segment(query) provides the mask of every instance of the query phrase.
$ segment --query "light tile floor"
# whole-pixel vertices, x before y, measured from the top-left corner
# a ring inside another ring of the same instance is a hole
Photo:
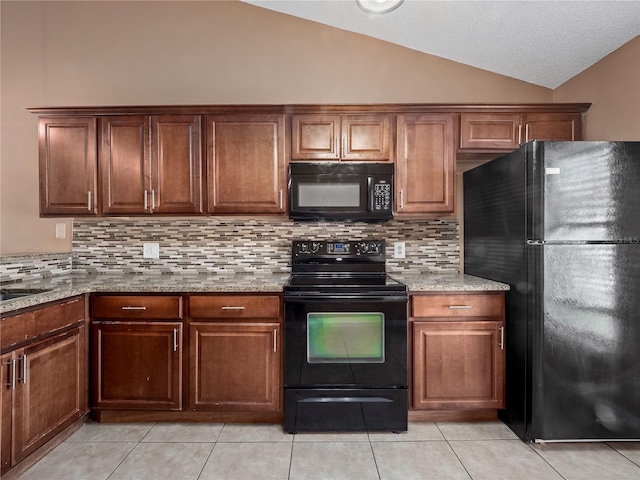
[[[640,480],[640,442],[600,443],[570,443],[531,445],[523,443],[501,422],[469,423],[410,423],[408,433],[299,434],[294,436],[283,432],[279,425],[193,424],[102,424],[89,422],[21,476],[20,480],[146,480],[255,480],[283,479],[300,480],[435,480],[439,479],[508,480],[530,479],[543,480]]]

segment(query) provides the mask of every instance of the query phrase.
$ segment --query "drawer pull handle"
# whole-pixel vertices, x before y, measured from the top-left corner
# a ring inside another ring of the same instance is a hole
[[[245,308],[245,306],[221,306],[222,310],[244,310]]]
[[[122,310],[128,310],[145,311],[147,307],[143,306],[121,306]]]
[[[448,308],[451,309],[470,309],[473,307],[470,305],[449,305]]]

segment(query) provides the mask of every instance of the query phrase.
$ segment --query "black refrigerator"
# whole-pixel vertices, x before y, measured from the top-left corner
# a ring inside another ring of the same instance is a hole
[[[506,293],[505,368],[506,407],[499,416],[523,441],[620,440],[640,440],[640,142],[548,142],[532,141],[513,152],[464,173],[464,273],[510,284],[510,290]]]

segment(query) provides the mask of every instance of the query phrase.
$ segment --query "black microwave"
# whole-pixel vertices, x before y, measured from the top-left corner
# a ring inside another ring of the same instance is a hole
[[[394,210],[394,165],[390,163],[322,162],[298,162],[289,164],[289,180],[288,184],[289,202],[289,217],[294,220],[339,220],[362,221],[382,221],[392,219]]]

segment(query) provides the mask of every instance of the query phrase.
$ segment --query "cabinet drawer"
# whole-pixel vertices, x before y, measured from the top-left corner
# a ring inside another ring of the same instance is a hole
[[[182,297],[177,295],[173,296],[149,296],[127,295],[100,295],[92,297],[92,318],[97,319],[179,319],[183,318],[183,306]]]
[[[60,303],[48,306],[22,314],[3,318],[0,323],[1,349],[5,350],[15,345],[24,343],[72,325],[85,319],[85,305],[83,296]]]
[[[254,296],[236,295],[203,295],[201,296],[191,296],[189,300],[189,312],[190,317],[199,319],[206,318],[280,318],[280,297],[275,295]]]
[[[411,317],[502,317],[504,310],[504,301],[502,292],[493,294],[462,294],[440,295],[416,295],[412,296]]]

